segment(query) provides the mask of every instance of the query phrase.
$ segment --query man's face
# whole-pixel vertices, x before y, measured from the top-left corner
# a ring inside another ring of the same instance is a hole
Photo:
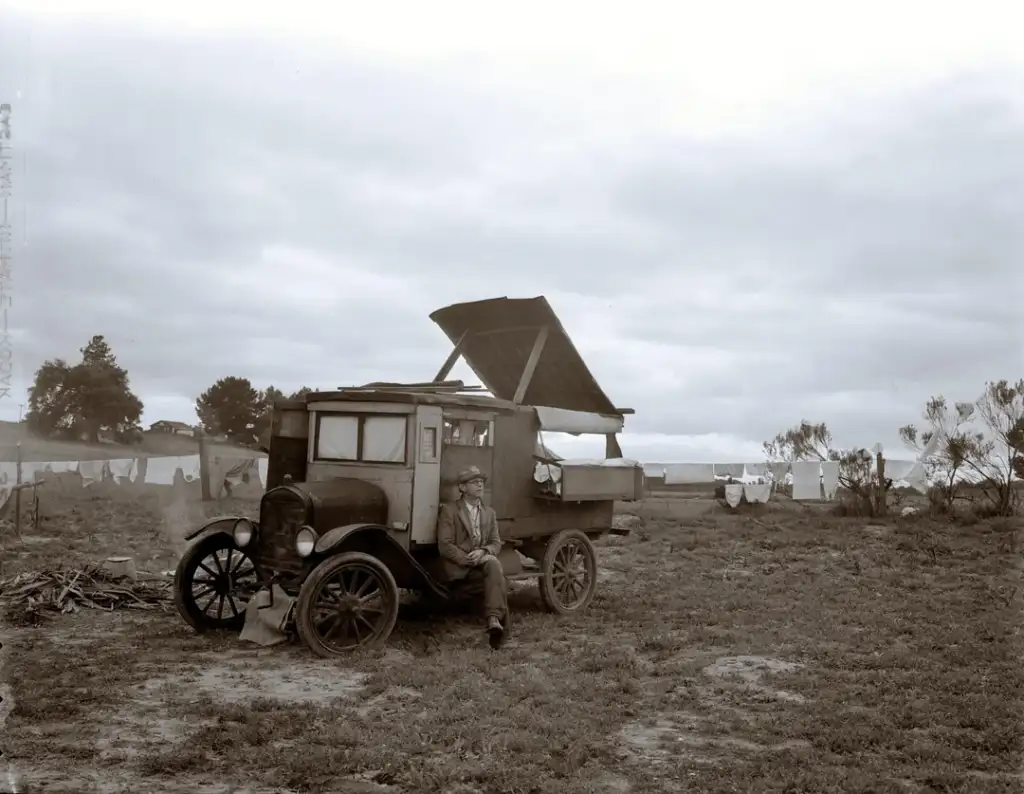
[[[484,481],[480,477],[467,482],[462,485],[462,491],[467,498],[474,499],[481,499],[484,491]]]

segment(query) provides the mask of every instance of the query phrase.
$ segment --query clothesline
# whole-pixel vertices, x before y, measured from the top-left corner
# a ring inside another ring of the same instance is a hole
[[[664,478],[665,485],[700,484],[713,484],[722,480],[730,480],[742,484],[757,484],[769,481],[784,482],[792,478],[792,470],[789,463],[697,463],[643,464],[644,475],[649,478]],[[912,460],[886,460],[886,476],[896,481],[902,481],[912,474],[917,462]],[[806,465],[817,465],[819,478],[824,476],[827,469],[831,475],[832,461],[819,462],[815,461]]]
[[[200,454],[183,456],[159,456],[134,458],[39,462],[29,461],[21,463],[21,482],[34,482],[41,475],[79,474],[83,488],[105,480],[111,480],[118,484],[141,481],[147,484],[174,486],[179,470],[185,482],[193,482],[199,480],[201,469]],[[254,457],[208,455],[206,460],[212,496],[219,497],[225,490],[225,482],[228,489],[257,477],[262,487],[267,481],[268,458]],[[0,506],[6,501],[12,487],[17,481],[17,462],[3,461],[0,465]]]

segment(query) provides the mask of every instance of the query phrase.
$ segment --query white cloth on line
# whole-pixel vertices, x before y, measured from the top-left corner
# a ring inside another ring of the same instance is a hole
[[[911,470],[902,479],[912,488],[922,494],[928,493],[929,487],[925,466],[923,461],[918,461],[913,466]]]
[[[167,485],[173,485],[176,473],[180,466],[180,458],[169,456],[147,458],[144,482],[148,484]]]
[[[259,475],[261,486],[265,489],[267,485],[267,476],[269,459],[266,457],[259,457],[257,463],[257,470]]]
[[[120,485],[120,481],[126,479],[132,482],[136,480],[138,472],[137,462],[136,459],[113,459],[108,462],[110,474]]]
[[[77,462],[71,461],[54,461],[41,464],[44,472],[50,472],[54,474],[61,474],[73,472],[77,470],[78,466]]]
[[[201,463],[200,456],[198,454],[189,456],[183,456],[179,458],[179,464],[186,482],[193,482],[199,480],[201,471]]]
[[[763,484],[747,484],[743,486],[744,495],[747,501],[751,503],[768,503],[771,491],[771,483]],[[732,487],[727,485],[726,488]]]
[[[245,484],[247,480],[251,480],[256,472],[255,466],[256,458],[246,458],[244,459],[235,459],[233,464],[226,473],[226,480],[232,487],[236,487]]]
[[[677,464],[665,464],[665,485],[690,484],[709,484],[714,482],[714,464],[684,463]]]
[[[0,487],[10,487],[17,483],[17,464],[14,462],[0,462]]]
[[[22,462],[22,483],[30,483],[35,481],[38,474],[44,473],[46,464],[42,462]]]
[[[821,500],[821,461],[793,461],[792,466],[793,485],[792,498],[796,500]]]
[[[744,463],[744,477],[763,477],[767,476],[767,467],[765,463]]]
[[[715,477],[723,477],[742,478],[744,473],[744,463],[715,463],[713,466],[713,472]]]
[[[916,463],[915,461],[899,460],[885,460],[885,474],[886,478],[898,481],[904,480],[910,475],[914,468]]]
[[[725,485],[724,489],[725,493],[725,500],[729,506],[735,508],[741,503],[744,491],[744,487],[742,484],[733,483]]]
[[[107,460],[84,460],[79,462],[78,470],[82,480],[83,487],[87,487],[94,482],[102,481]]]
[[[840,463],[836,461],[823,461],[821,464],[821,482],[825,501],[834,501],[839,485]]]

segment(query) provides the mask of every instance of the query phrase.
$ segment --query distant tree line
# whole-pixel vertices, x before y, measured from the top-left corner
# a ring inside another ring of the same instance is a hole
[[[197,397],[195,409],[203,431],[209,435],[223,436],[235,444],[253,447],[258,446],[259,440],[269,432],[274,401],[285,399],[285,393],[272,385],[263,390],[256,390],[248,378],[229,376],[220,379]],[[312,391],[306,386],[288,395],[287,399],[297,399]]]
[[[144,403],[131,391],[127,371],[120,366],[104,336],[95,334],[81,351],[81,360],[73,364],[59,358],[45,361],[36,371],[29,394],[26,424],[35,435],[52,439],[98,442],[105,437],[124,445],[142,441],[141,417]],[[197,398],[195,408],[202,430],[209,435],[225,437],[235,444],[255,448],[263,434],[269,430],[273,403],[286,395],[273,385],[258,391],[247,378],[229,376],[218,380]],[[287,396],[291,399],[299,398],[313,390],[303,387]]]

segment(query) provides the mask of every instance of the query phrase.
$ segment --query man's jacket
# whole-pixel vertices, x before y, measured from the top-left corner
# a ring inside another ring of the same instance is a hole
[[[456,501],[442,503],[437,524],[437,541],[444,574],[447,579],[454,580],[462,578],[472,570],[468,558],[469,553],[474,547],[471,531],[471,521],[465,501],[461,498]],[[481,504],[480,511],[481,548],[496,557],[500,554],[502,544],[499,535],[496,514],[492,507]]]

